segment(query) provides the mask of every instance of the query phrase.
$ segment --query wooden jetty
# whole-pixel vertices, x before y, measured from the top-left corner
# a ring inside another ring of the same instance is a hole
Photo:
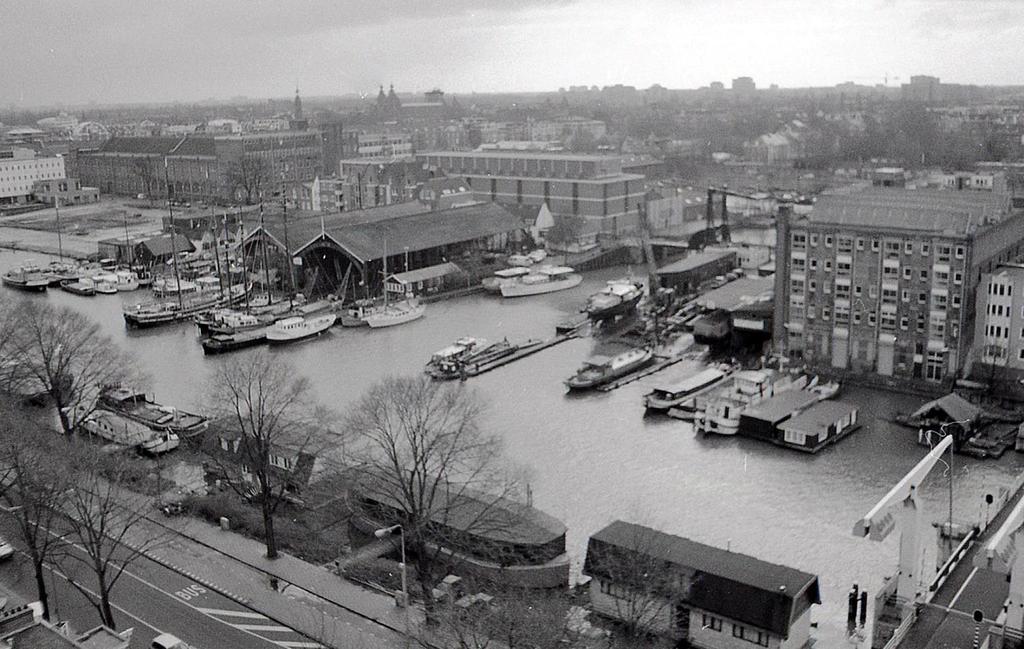
[[[578,337],[578,333],[569,333],[559,335],[547,340],[525,343],[515,352],[507,356],[488,362],[466,366],[464,371],[467,377],[474,377],[498,368],[567,341]]]

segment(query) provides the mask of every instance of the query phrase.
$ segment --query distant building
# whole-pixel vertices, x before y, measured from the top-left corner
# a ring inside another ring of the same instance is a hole
[[[706,219],[706,192],[683,188],[667,188],[648,192],[646,204],[647,214],[647,220],[652,233],[659,235],[681,234],[686,224],[702,222]]]
[[[175,251],[179,254],[193,252],[197,249],[189,238],[181,234],[177,234],[173,246],[170,235],[162,235],[145,239],[135,239],[113,238],[102,240],[97,243],[99,257],[104,258],[109,258],[120,264],[139,264],[149,267],[170,261]]]
[[[428,177],[422,164],[413,158],[389,158],[362,158],[341,160],[339,164],[341,187],[339,210],[344,211],[367,209],[415,200],[417,196],[417,186]]]
[[[975,344],[976,293],[983,274],[992,272],[1002,263],[1019,261],[1024,253],[1024,216],[1013,208],[1006,194],[872,188],[843,195],[821,195],[808,215],[796,218],[783,208],[778,218],[776,252],[775,349],[796,361],[807,365],[939,383],[954,378],[967,362]]]
[[[61,179],[66,177],[65,163],[61,156],[38,156],[33,149],[18,147],[10,147],[5,149],[0,149],[0,205],[28,203],[32,201],[36,182]]]
[[[581,155],[537,152],[476,151],[472,152],[437,152],[416,154],[418,160],[446,175],[465,177],[479,198],[505,204],[547,205],[556,219],[578,219],[576,238],[579,242],[596,241],[599,234],[618,235],[637,231],[637,210],[644,199],[643,175],[623,173],[620,158],[613,156]]]
[[[375,132],[347,131],[345,135],[345,142],[344,153],[346,158],[368,158],[407,157],[413,154],[413,146],[411,138],[408,134],[397,132]]]
[[[67,623],[53,624],[41,617],[41,605],[37,602],[27,605],[7,608],[0,615],[0,646],[13,648],[36,649],[128,649],[132,635],[131,629],[119,633],[105,626],[99,626],[80,634],[72,631]]]
[[[704,649],[734,649],[750,645],[782,649],[805,649],[810,646],[811,608],[821,602],[817,576],[792,568],[767,562],[748,555],[718,548],[627,522],[615,521],[590,537],[582,573],[590,577],[590,599],[593,610],[603,616],[635,625],[654,634]]]
[[[881,167],[875,169],[870,172],[869,176],[873,186],[880,187],[890,187],[903,188],[906,186],[908,174],[903,167]]]
[[[748,99],[754,97],[756,90],[756,85],[753,79],[747,76],[743,77],[734,78],[731,83],[731,89],[733,94],[740,99]]]
[[[60,178],[50,180],[37,180],[33,186],[33,194],[38,201],[50,205],[54,205],[59,201],[59,206],[85,204],[99,202],[99,189],[95,187],[84,187],[78,178]]]
[[[203,437],[204,450],[208,457],[214,458],[215,471],[242,489],[248,488],[257,489],[254,474],[260,469],[258,465],[266,456],[270,464],[268,472],[275,489],[281,488],[285,494],[299,494],[320,471],[318,452],[323,444],[316,439],[317,432],[301,427],[289,427],[271,441],[265,457],[261,447],[264,441],[245,443],[245,434],[231,420],[220,420],[212,423],[210,432]]]

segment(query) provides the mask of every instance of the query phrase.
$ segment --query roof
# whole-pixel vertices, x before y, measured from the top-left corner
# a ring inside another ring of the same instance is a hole
[[[791,621],[810,604],[820,604],[818,577],[793,568],[767,562],[748,555],[725,550],[642,526],[621,521],[615,521],[590,537],[583,574],[601,576],[604,570],[601,554],[604,546],[610,546],[630,555],[640,555],[665,562],[678,569],[689,583],[675,586],[675,595],[694,607],[722,615],[787,637]],[[620,557],[628,562],[630,556]]]
[[[335,214],[303,218],[296,221],[289,220],[289,237],[296,255],[306,247],[320,239],[323,234],[355,259],[364,262],[382,258],[385,244],[390,254],[397,255],[405,251],[414,252],[520,230],[524,227],[521,221],[496,203],[484,203],[433,211],[427,206],[414,201],[371,210]],[[283,227],[275,221],[266,223],[267,232],[278,241],[283,241]],[[378,210],[389,210],[379,214],[385,218],[376,218]]]
[[[454,263],[450,262],[443,263],[414,270],[400,273],[396,273],[391,276],[394,281],[402,283],[413,283],[441,277],[461,271],[460,267]]]
[[[163,256],[173,254],[173,252],[184,252],[196,250],[188,238],[181,234],[177,234],[172,247],[172,240],[170,235],[164,235],[143,241],[142,244],[153,256]]]
[[[771,397],[749,408],[743,412],[741,416],[754,418],[770,422],[774,424],[797,411],[810,405],[817,401],[817,394],[803,390],[787,390]]]
[[[837,401],[822,401],[812,406],[800,414],[778,425],[781,430],[797,430],[811,433],[826,432],[830,426],[858,409],[855,405]]]
[[[605,161],[620,162],[621,156],[609,155],[567,153],[512,150],[495,150],[493,151],[437,151],[417,152],[416,157],[421,159],[430,156],[435,156],[465,158],[514,158],[546,160],[597,161]]]
[[[860,191],[820,196],[806,219],[810,224],[827,224],[871,229],[876,228],[921,231],[957,236],[972,234],[992,220],[1001,220],[1010,210],[1010,198],[998,193],[937,190],[915,190],[876,188],[866,188]]]
[[[982,409],[955,393],[951,393],[924,404],[911,415],[912,418],[925,417],[937,410],[943,413],[953,421],[967,421],[977,417],[983,413]]]
[[[689,254],[685,257],[669,264],[657,270],[658,275],[663,275],[687,272],[700,267],[737,254],[735,250],[724,250],[720,251],[705,251]]]
[[[742,277],[701,295],[696,301],[700,306],[710,309],[723,309],[731,311],[762,301],[769,302],[774,294],[774,274],[762,277]]]

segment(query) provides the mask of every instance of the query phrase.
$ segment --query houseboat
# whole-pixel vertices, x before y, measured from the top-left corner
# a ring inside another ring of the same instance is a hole
[[[218,307],[224,307],[239,303],[244,299],[248,288],[241,285],[233,285],[230,290],[228,297],[223,298],[218,294],[208,294],[175,301],[130,305],[123,308],[123,316],[128,327],[139,328],[159,326],[193,319],[199,314]]]
[[[817,395],[807,389],[784,391],[749,407],[741,413],[738,431],[739,435],[770,442],[774,442],[777,435],[778,426],[793,417],[798,415],[818,401]]]
[[[267,339],[267,326],[250,329],[233,333],[214,333],[202,339],[201,344],[206,355],[213,355],[242,349],[265,343]]]
[[[738,431],[741,413],[747,408],[786,390],[805,388],[808,378],[803,374],[794,375],[768,370],[745,370],[733,374],[731,380],[710,394],[704,408],[695,414],[694,421],[697,432],[727,435],[735,435]]]
[[[617,317],[633,311],[643,297],[644,291],[642,284],[624,280],[614,280],[608,282],[605,288],[589,297],[584,309],[590,319],[594,321],[599,321]]]
[[[652,391],[644,396],[644,404],[647,411],[665,413],[674,408],[681,408],[685,402],[694,403],[697,394],[710,390],[722,383],[731,372],[728,366],[709,367],[695,374],[689,375],[674,381],[655,384]]]
[[[206,417],[190,413],[157,403],[151,399],[144,393],[125,387],[118,386],[105,389],[101,394],[98,401],[98,408],[109,411],[142,424],[157,432],[170,432],[182,437],[192,437],[205,431],[210,423]]]
[[[80,279],[68,279],[61,281],[60,288],[65,291],[80,296],[95,296],[95,286],[91,279],[87,278]]]
[[[853,405],[837,401],[822,401],[812,406],[801,414],[782,423],[778,427],[780,434],[774,441],[780,445],[802,451],[813,453],[818,451],[826,445],[834,443],[859,428],[858,409]]]
[[[531,271],[525,267],[512,267],[498,270],[494,272],[492,277],[484,278],[481,283],[483,287],[486,291],[491,293],[500,294],[502,286],[508,284],[514,284],[518,278],[529,275]]]
[[[271,344],[283,344],[296,342],[320,335],[329,330],[335,323],[337,316],[333,313],[309,318],[299,316],[282,319],[266,328],[266,340]]]
[[[630,350],[612,357],[595,356],[590,359],[578,370],[576,374],[565,382],[566,386],[571,390],[581,390],[595,388],[644,367],[654,360],[653,352],[646,348],[639,348]]]
[[[455,372],[457,376],[458,368],[465,357],[469,356],[472,352],[480,350],[486,345],[486,341],[471,337],[463,337],[458,339],[451,344],[439,350],[433,354],[428,362],[425,370],[428,375],[437,378]]]
[[[155,455],[165,453],[176,449],[180,444],[180,439],[176,434],[167,430],[159,431],[154,430],[143,424],[109,411],[98,410],[84,419],[80,425],[82,430],[89,434],[94,435],[113,443],[128,447],[135,448],[144,452]]]
[[[562,266],[545,266],[525,275],[516,278],[513,282],[501,285],[500,290],[502,296],[507,298],[528,296],[549,293],[573,288],[581,283],[583,278],[570,267]]]

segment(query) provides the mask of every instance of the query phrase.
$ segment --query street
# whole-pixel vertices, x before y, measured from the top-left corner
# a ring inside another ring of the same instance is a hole
[[[171,633],[198,649],[236,649],[315,648],[321,645],[292,630],[144,557],[138,557],[114,587],[112,599],[118,630],[134,627],[131,648],[145,649],[158,633]],[[99,616],[95,608],[68,581],[69,576],[93,592],[94,575],[80,567],[72,575],[65,575],[58,570],[48,569],[47,584],[50,590],[52,618],[70,621],[75,631],[82,632],[99,625]],[[36,600],[36,591],[31,563],[22,551],[13,521],[5,517],[0,522],[0,532],[19,549],[14,558],[0,566],[0,586],[9,592],[11,605]],[[72,548],[73,552],[85,553],[79,548]]]

